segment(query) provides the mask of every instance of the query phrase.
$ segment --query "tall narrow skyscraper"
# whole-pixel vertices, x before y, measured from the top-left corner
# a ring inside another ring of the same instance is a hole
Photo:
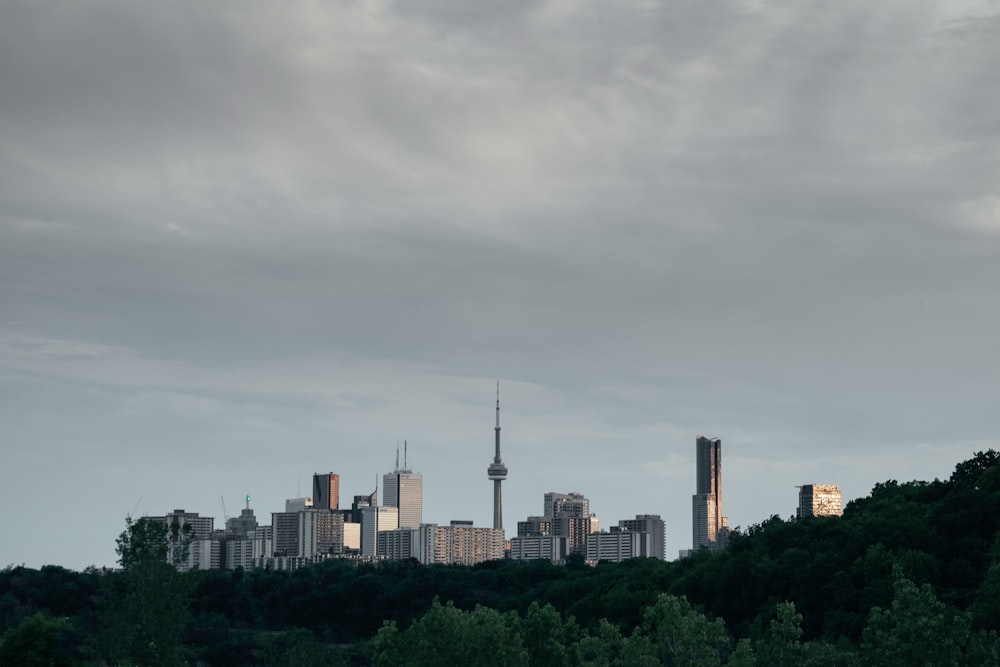
[[[727,531],[726,520],[722,515],[721,504],[721,440],[705,438],[699,435],[696,439],[696,492],[692,499],[693,507],[693,550],[703,547],[714,549],[724,546]]]
[[[495,456],[493,461],[488,468],[488,478],[494,482],[494,506],[493,529],[503,529],[502,514],[502,499],[501,484],[507,477],[508,470],[501,458],[500,451],[500,418],[499,395],[499,383],[497,383],[496,417],[495,436]]]
[[[406,453],[407,446],[404,440],[404,459],[403,468],[399,467],[399,455],[397,443],[396,463],[394,471],[383,476],[383,506],[394,507],[398,508],[398,528],[418,528],[422,522],[422,475],[414,472],[408,467]]]

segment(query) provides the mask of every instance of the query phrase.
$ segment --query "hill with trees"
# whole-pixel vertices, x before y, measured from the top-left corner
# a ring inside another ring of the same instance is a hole
[[[637,560],[588,566],[578,558],[566,563],[494,561],[473,567],[421,565],[413,561],[355,565],[338,559],[292,572],[256,570],[177,572],[154,546],[162,536],[142,534],[131,524],[119,540],[122,570],[73,572],[59,567],[9,567],[0,572],[0,664],[388,665],[392,664],[673,665],[999,665],[997,633],[1000,629],[1000,455],[991,449],[957,465],[949,480],[878,483],[869,496],[848,504],[843,516],[790,520],[774,517],[731,536],[726,551],[702,551],[680,561]]]

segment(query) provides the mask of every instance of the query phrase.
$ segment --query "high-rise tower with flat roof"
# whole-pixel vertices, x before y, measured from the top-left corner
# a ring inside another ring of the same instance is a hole
[[[842,516],[841,495],[837,485],[819,484],[808,484],[800,487],[799,496],[799,506],[797,512],[797,518],[824,516]]]
[[[418,528],[422,522],[422,475],[409,469],[406,456],[407,446],[404,440],[404,459],[403,468],[399,467],[399,454],[397,445],[396,465],[394,471],[383,476],[383,506],[394,507],[398,508],[398,528]]]
[[[696,439],[696,492],[692,499],[693,550],[705,547],[716,549],[724,546],[727,530],[727,520],[722,516],[721,499],[721,440],[705,438],[699,435]]]
[[[493,529],[503,529],[502,514],[502,500],[501,483],[507,478],[508,470],[501,458],[500,451],[500,418],[499,395],[499,383],[497,383],[496,417],[495,434],[495,456],[493,461],[488,468],[488,478],[493,481],[494,487],[494,504]]]
[[[322,474],[314,473],[313,478],[313,507],[317,509],[332,510],[339,510],[339,475],[332,473]]]

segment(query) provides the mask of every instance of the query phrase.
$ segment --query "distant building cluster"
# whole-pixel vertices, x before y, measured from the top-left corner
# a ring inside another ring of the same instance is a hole
[[[181,570],[255,568],[290,570],[338,557],[363,561],[412,559],[425,564],[473,564],[507,557],[516,560],[547,560],[558,564],[575,555],[590,563],[605,561],[618,562],[633,558],[665,559],[666,526],[658,514],[639,514],[603,531],[587,497],[580,493],[545,492],[542,513],[517,522],[516,536],[505,543],[502,521],[502,484],[509,472],[500,455],[499,385],[497,390],[494,458],[487,468],[487,478],[493,482],[493,527],[474,527],[471,521],[453,520],[447,525],[423,522],[423,477],[407,466],[407,443],[400,467],[398,444],[394,471],[382,475],[382,505],[378,504],[378,487],[369,495],[354,495],[350,508],[340,508],[340,476],[332,472],[313,474],[312,496],[287,500],[283,512],[272,512],[270,525],[259,525],[247,495],[239,517],[226,517],[225,528],[215,529],[214,519],[180,509],[150,519],[160,521],[188,536],[184,543],[172,540],[168,557]],[[681,558],[700,548],[716,550],[726,547],[729,533],[728,520],[722,513],[721,439],[696,437],[695,493],[692,497],[692,549],[680,551]],[[840,492],[836,485],[809,484],[800,487],[797,517],[841,516]]]
[[[565,493],[549,492],[543,496],[543,515],[531,516],[517,523],[517,536],[510,540],[510,558],[516,560],[528,560],[543,559],[558,563],[564,562],[568,555],[579,554],[588,562],[610,561],[617,562],[637,557],[665,559],[665,525],[659,515],[638,515],[633,519],[622,520],[608,531],[601,531],[598,518],[590,509],[590,501],[578,492]]]

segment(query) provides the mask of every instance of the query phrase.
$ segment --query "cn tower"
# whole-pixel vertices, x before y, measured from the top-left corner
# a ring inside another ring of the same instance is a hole
[[[494,498],[493,529],[503,529],[502,514],[502,500],[501,483],[506,479],[508,471],[507,468],[501,459],[500,450],[500,418],[499,395],[499,383],[497,383],[496,417],[495,436],[495,454],[493,462],[488,466],[488,478],[493,481],[494,487]]]

